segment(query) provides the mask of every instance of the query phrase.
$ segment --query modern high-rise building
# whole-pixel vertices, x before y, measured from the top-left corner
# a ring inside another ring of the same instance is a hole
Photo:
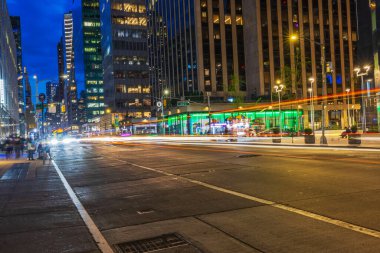
[[[348,118],[356,118],[351,122],[359,122],[358,114],[352,113],[361,109],[357,99],[353,95],[350,99],[352,117],[347,117],[348,107],[348,102],[345,95],[348,88],[351,94],[361,88],[355,81],[355,66],[356,46],[358,38],[356,16],[356,1],[351,0],[329,1],[313,1],[309,0],[299,1],[251,1],[255,3],[242,10],[252,15],[246,15],[245,24],[250,24],[245,26],[246,58],[246,65],[253,67],[253,71],[247,72],[247,83],[254,84],[247,87],[247,91],[255,97],[262,96],[272,97],[276,83],[283,83],[286,87],[284,92],[285,98],[300,99],[306,99],[311,95],[307,89],[311,88],[312,96],[329,96],[328,100],[317,100],[315,106],[305,106],[304,125],[308,125],[311,111],[315,111],[314,121],[317,126],[321,126],[322,120],[322,110],[324,106],[325,125],[346,127],[350,125]],[[322,77],[322,70],[325,70],[326,76],[325,82]]]
[[[74,52],[74,31],[73,16],[71,12],[64,14],[64,37],[63,35],[64,42],[65,76],[67,76],[65,87],[65,99],[64,97],[66,107],[67,115],[67,121],[68,125],[76,124],[77,120],[77,87],[75,75]]]
[[[57,101],[61,102],[64,100],[65,82],[65,76],[64,78],[65,73],[64,54],[63,46],[63,42],[62,37],[60,41],[57,45],[57,57],[58,63],[57,61],[58,70],[58,74],[59,86],[57,94]]]
[[[0,41],[0,110],[0,136],[4,137],[12,133],[16,133],[19,128],[19,111],[18,98],[17,53],[17,49],[12,27],[5,0],[0,0],[0,22],[1,26]]]
[[[16,44],[17,58],[17,74],[19,78],[18,79],[18,94],[19,110],[20,132],[20,133],[23,137],[25,133],[25,109],[26,111],[25,102],[24,79],[22,78],[23,72],[22,52],[21,33],[21,21],[19,16],[11,16],[11,22],[13,30],[13,34],[15,39]]]
[[[34,129],[36,128],[36,124],[34,111],[34,107],[32,101],[32,92],[31,85],[29,81],[29,75],[26,67],[24,67],[23,70],[23,78],[25,90],[25,117],[26,129],[28,133]]]
[[[46,83],[46,98],[49,103],[57,102],[57,97],[59,89],[59,84],[50,81]]]
[[[147,46],[147,22],[145,0],[101,0],[101,21],[103,65],[104,73],[104,95],[106,108],[111,110],[116,113],[125,113],[126,116],[132,118],[149,118],[151,115],[151,90],[149,80],[148,53]]]
[[[370,0],[368,1],[358,1],[358,30],[359,32],[357,62],[361,65],[371,65],[371,70],[369,74],[366,78],[365,87],[369,89],[380,88],[380,0]],[[366,113],[366,122],[368,127],[372,130],[376,130],[380,131],[380,93],[368,92],[365,97]]]
[[[153,95],[158,101],[163,95],[163,90],[169,89],[172,97],[177,98],[193,97],[198,95],[205,96],[208,92],[214,100],[226,101],[230,95],[251,97],[247,93],[246,71],[248,67],[245,61],[244,30],[244,15],[252,14],[243,10],[248,6],[253,5],[253,1],[231,0],[213,0],[179,1],[159,0],[157,1],[149,1],[148,6],[149,28],[148,37],[150,69],[150,81],[153,85]]]
[[[100,16],[99,0],[82,0],[82,22],[84,66],[86,97],[86,110],[87,118],[90,122],[95,117],[104,114],[103,76],[102,60],[101,45],[101,39]]]

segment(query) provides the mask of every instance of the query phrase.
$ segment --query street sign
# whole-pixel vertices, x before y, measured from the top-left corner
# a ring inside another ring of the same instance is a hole
[[[188,101],[177,101],[177,106],[180,107],[185,107],[190,105],[190,102]]]

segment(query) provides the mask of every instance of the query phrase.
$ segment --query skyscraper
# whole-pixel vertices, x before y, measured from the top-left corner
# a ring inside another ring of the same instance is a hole
[[[57,45],[57,57],[58,63],[57,61],[58,71],[58,75],[59,85],[57,95],[57,101],[61,102],[60,103],[64,100],[65,96],[64,97],[65,85],[65,76],[64,78],[65,72],[64,55],[63,48],[63,44],[62,37],[60,41]]]
[[[234,0],[220,0],[209,1],[205,0],[189,1],[179,1],[159,0],[157,1],[149,1],[148,6],[149,27],[148,40],[150,71],[150,81],[153,85],[153,98],[159,99],[162,95],[163,90],[169,89],[172,97],[179,98],[188,96],[205,95],[208,91],[213,98],[221,101],[226,100],[230,94],[251,97],[247,93],[246,70],[250,67],[245,64],[244,30],[245,20],[244,14],[251,15],[243,10],[254,3],[250,1]]]
[[[82,25],[83,41],[85,82],[86,94],[87,92],[86,101],[86,112],[88,120],[91,121],[96,116],[104,114],[103,76],[102,60],[101,47],[100,15],[99,0],[82,0]]]
[[[21,21],[19,16],[11,16],[11,22],[13,30],[13,34],[15,39],[17,53],[16,51],[17,57],[17,76],[21,77],[23,73],[22,51],[21,34]],[[18,81],[18,94],[19,112],[20,130],[20,134],[23,135],[25,134],[25,97],[24,84],[24,80],[23,78],[19,78]]]
[[[11,133],[16,133],[19,126],[19,110],[18,101],[17,62],[17,49],[14,37],[11,23],[6,4],[4,0],[0,0],[0,19],[1,23],[0,44],[0,120],[0,136],[6,137],[5,136]]]
[[[250,25],[245,27],[246,55],[246,66],[253,66],[253,71],[247,72],[247,84],[252,82],[253,86],[248,86],[247,91],[255,96],[272,96],[277,80],[286,86],[285,93],[287,98],[300,99],[307,99],[310,95],[308,89],[312,88],[312,96],[332,96],[324,101],[318,101],[315,106],[315,121],[317,125],[321,126],[323,115],[325,120],[325,125],[348,126],[347,115],[347,108],[346,89],[350,89],[351,93],[360,89],[360,85],[353,81],[355,76],[354,70],[355,66],[356,44],[358,38],[356,20],[356,1],[351,0],[331,1],[282,1],[256,1],[243,10],[252,15],[246,15],[245,23]],[[312,108],[305,105],[304,121],[306,126]],[[350,102],[354,106],[354,110],[361,109],[355,97],[351,97]],[[326,73],[326,80],[322,80],[322,67]],[[314,78],[313,82],[309,82],[309,78]],[[335,97],[338,93],[342,96]]]
[[[57,97],[59,89],[59,84],[50,81],[46,83],[46,98],[49,104],[50,103],[57,102]]]
[[[372,89],[375,88],[380,88],[380,44],[379,46],[380,38],[380,0],[371,0],[369,1],[357,1],[358,9],[358,33],[359,31],[357,50],[357,63],[361,65],[370,65],[371,67],[367,80],[372,80],[366,82],[366,88]],[[376,94],[367,93],[365,98],[366,110],[366,120],[367,126],[373,130],[380,130],[380,102],[380,93]]]
[[[71,12],[64,14],[64,46],[65,66],[65,70],[67,77],[67,81],[65,85],[65,100],[67,115],[67,121],[69,126],[77,122],[77,88],[75,75],[74,52],[74,37],[73,30],[74,32],[73,16]]]
[[[112,0],[101,0],[102,42],[103,65],[104,71],[104,91],[105,105],[114,112],[125,113],[127,117],[136,118],[151,117],[151,105],[149,77],[147,42],[147,22],[145,0],[137,0],[133,1],[127,0],[120,1]]]

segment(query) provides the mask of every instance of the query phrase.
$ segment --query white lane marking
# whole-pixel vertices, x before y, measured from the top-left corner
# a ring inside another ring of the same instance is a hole
[[[133,166],[152,171],[168,176],[172,176],[178,178],[180,178],[189,182],[211,189],[253,201],[263,204],[272,206],[272,207],[276,208],[301,215],[309,218],[331,224],[336,226],[367,235],[377,238],[380,238],[380,231],[373,230],[346,222],[321,215],[310,212],[274,202],[242,193],[237,192],[213,185],[196,180],[191,179],[156,169],[147,167],[117,159],[115,159],[126,163]]]
[[[68,183],[61,171],[55,162],[54,160],[53,163],[54,167],[66,189],[69,195],[77,209],[82,219],[85,223],[97,245],[101,251],[103,253],[114,253],[114,252],[111,247],[103,236],[86,210],[76,195],[71,187]]]

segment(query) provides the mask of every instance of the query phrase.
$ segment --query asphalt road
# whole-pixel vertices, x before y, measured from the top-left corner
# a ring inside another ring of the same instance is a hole
[[[247,252],[380,252],[380,150],[361,150],[326,148],[281,147],[191,142],[162,142],[153,141],[129,142],[71,144],[54,148],[55,162],[95,225],[113,249],[120,247],[155,247],[163,252],[212,252],[216,253]]]

